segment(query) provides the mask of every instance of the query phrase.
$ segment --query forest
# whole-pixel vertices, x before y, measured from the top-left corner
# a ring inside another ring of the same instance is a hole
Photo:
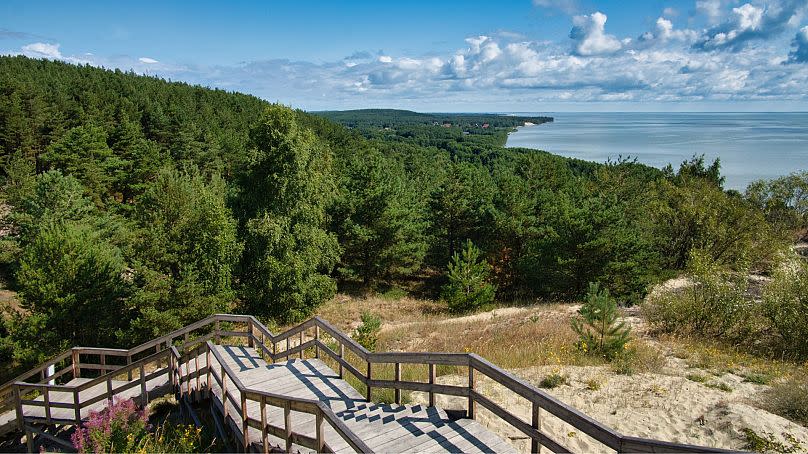
[[[18,57],[0,57],[0,207],[0,274],[4,287],[16,292],[17,303],[4,307],[0,335],[2,377],[73,345],[130,346],[216,312],[250,313],[270,322],[285,323],[302,319],[338,292],[373,292],[396,288],[438,300],[466,257],[486,269],[475,285],[485,286],[496,301],[571,300],[585,294],[590,283],[599,283],[624,305],[636,304],[653,284],[679,273],[694,255],[731,271],[770,273],[777,256],[806,231],[808,220],[806,201],[795,202],[802,179],[754,183],[745,193],[723,190],[719,162],[707,163],[701,155],[661,170],[641,165],[629,158],[600,163],[572,160],[536,150],[503,148],[508,131],[526,121],[541,123],[552,118],[433,114],[383,110],[308,113],[246,95],[105,69]]]

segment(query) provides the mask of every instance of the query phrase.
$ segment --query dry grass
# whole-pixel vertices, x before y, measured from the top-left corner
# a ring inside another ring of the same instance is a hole
[[[379,316],[386,323],[392,323],[435,320],[448,318],[444,307],[437,302],[406,297],[398,299],[389,299],[381,296],[353,297],[344,294],[340,294],[318,308],[316,314],[346,332],[352,331],[359,323],[362,312],[367,311]]]

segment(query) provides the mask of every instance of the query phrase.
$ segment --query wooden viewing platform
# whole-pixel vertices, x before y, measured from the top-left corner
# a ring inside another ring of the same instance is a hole
[[[560,440],[554,440],[540,429],[542,418],[556,417],[603,444],[603,451],[630,452],[721,452],[717,449],[623,436],[474,354],[434,353],[371,353],[321,318],[313,318],[276,336],[252,316],[217,314],[129,350],[75,347],[0,387],[0,434],[17,430],[25,433],[30,452],[41,437],[64,445],[64,441],[51,435],[48,429],[79,424],[94,410],[102,410],[112,398],[134,398],[141,406],[158,397],[173,393],[198,424],[190,403],[209,403],[218,436],[243,451],[267,452],[280,449],[289,452],[515,452],[515,448],[474,420],[478,406],[508,422],[531,440],[531,450],[536,453],[542,447],[553,452],[569,452]],[[532,421],[525,421],[477,391],[474,382],[480,373],[533,403]],[[467,386],[436,384],[436,367],[451,367],[468,371]],[[466,398],[468,404],[460,416],[434,406],[436,393]],[[429,405],[402,405],[402,391],[424,391],[429,397]],[[371,399],[374,389],[393,389],[393,404],[374,403]],[[402,366],[424,368],[423,380],[402,380]]]

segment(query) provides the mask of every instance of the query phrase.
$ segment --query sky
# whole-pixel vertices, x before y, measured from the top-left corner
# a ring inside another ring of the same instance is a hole
[[[369,108],[404,108],[422,111],[463,112],[650,111],[808,111],[808,0],[649,0],[597,1],[593,0],[409,1],[344,1],[300,2],[262,1],[145,1],[133,2],[4,0],[0,5],[0,53],[113,68],[246,93],[306,110]]]

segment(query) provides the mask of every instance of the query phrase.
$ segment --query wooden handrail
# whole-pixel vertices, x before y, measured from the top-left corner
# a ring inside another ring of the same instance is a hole
[[[340,378],[346,369],[366,386],[368,397],[372,388],[391,388],[396,390],[396,400],[400,401],[400,390],[424,391],[429,394],[430,405],[434,405],[434,393],[468,397],[469,416],[473,416],[473,406],[478,403],[529,437],[534,451],[541,445],[555,452],[566,452],[565,448],[541,431],[538,412],[542,409],[617,452],[655,451],[678,452],[730,452],[722,449],[667,442],[623,435],[562,402],[545,392],[473,353],[371,352],[321,317],[313,317],[279,334],[274,334],[256,318],[249,315],[215,314],[128,350],[78,347],[62,353],[45,363],[0,387],[0,411],[4,404],[16,401],[19,407],[21,389],[47,386],[56,391],[56,385],[31,384],[23,381],[41,373],[43,382],[64,372],[69,366],[47,378],[42,371],[50,365],[73,358],[80,354],[102,354],[131,357],[141,352],[164,345],[169,348],[124,366],[106,365],[112,371],[78,387],[64,387],[74,392],[107,381],[107,377],[129,372],[164,355],[170,355],[174,364],[169,373],[176,386],[183,386],[179,365],[184,358],[172,344],[176,338],[182,337],[181,348],[192,348],[196,354],[203,344],[208,354],[212,354],[220,365],[220,372],[206,364],[205,373],[223,383],[229,379],[242,395],[242,399],[267,403],[274,402],[307,409],[327,421],[355,449],[365,451],[360,439],[350,439],[352,434],[328,408],[310,407],[319,401],[308,401],[246,388],[212,345],[211,339],[219,339],[223,336],[242,336],[274,362],[287,359],[294,354],[302,355],[305,350],[315,348],[318,356],[322,351],[339,365]],[[477,371],[528,400],[533,405],[533,420],[528,423],[479,393],[474,387],[474,375]],[[436,365],[469,367],[470,386],[443,385],[435,383],[435,369]],[[401,381],[400,364],[421,364],[429,366],[429,382]],[[370,373],[372,364],[395,364],[397,373],[394,380],[373,379]],[[367,365],[367,372],[363,372],[344,357],[345,347]],[[220,322],[247,323],[247,332],[221,330]],[[216,324],[212,332],[194,340],[188,340],[187,333]],[[337,352],[321,340],[321,334],[327,334],[335,340],[339,347]],[[306,447],[317,449],[319,441],[295,434],[296,440],[315,445]],[[246,417],[241,420],[245,427],[258,424],[261,429],[261,422]],[[304,333],[312,327],[315,331],[313,338],[303,342]],[[295,334],[301,336],[298,345],[291,347],[289,342]],[[287,349],[278,351],[276,345],[286,340]],[[264,425],[261,431],[275,430]],[[227,398],[223,395],[223,403],[227,407]],[[197,380],[201,373],[197,365]]]

